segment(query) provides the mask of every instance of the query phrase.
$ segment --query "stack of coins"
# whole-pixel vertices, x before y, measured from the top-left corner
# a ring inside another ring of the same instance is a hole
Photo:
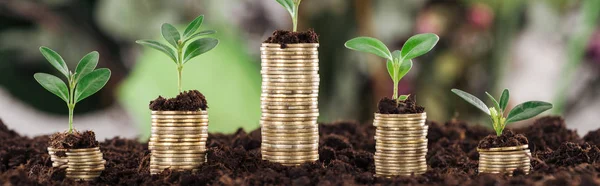
[[[263,159],[291,166],[307,162],[312,162],[319,159],[318,150],[318,144],[319,140],[317,118],[319,116],[318,107],[319,73],[318,44],[289,44],[283,49],[280,44],[273,44],[263,43],[261,49],[262,84],[261,105],[262,114],[260,124],[261,124],[262,140],[261,150]]]
[[[65,156],[59,156],[56,154],[60,152],[64,153],[68,150],[64,149],[57,149],[49,147],[47,149],[51,158],[53,168],[54,167],[63,168],[67,168],[67,164],[68,160],[66,157],[66,153]]]
[[[208,136],[208,111],[152,111],[152,133],[148,145],[151,152],[150,167],[151,174],[156,174],[166,169],[177,171],[190,170],[195,170],[206,161],[206,143]]]
[[[68,162],[66,172],[66,177],[72,179],[89,181],[94,179],[100,176],[105,167],[106,160],[103,159],[103,154],[97,146],[96,148],[74,149],[68,149],[66,153]]]
[[[518,168],[523,170],[528,175],[531,169],[531,164],[530,160],[531,154],[527,144],[522,146],[504,147],[484,149],[476,149],[479,153],[479,173],[506,174],[512,175],[513,171]]]
[[[427,169],[426,159],[427,149],[427,136],[428,126],[425,124],[426,120],[426,113],[412,114],[381,114],[375,113],[375,117],[373,125],[376,127],[375,141],[376,139],[376,151],[374,157],[376,172],[376,176],[387,177],[417,175],[425,173]]]

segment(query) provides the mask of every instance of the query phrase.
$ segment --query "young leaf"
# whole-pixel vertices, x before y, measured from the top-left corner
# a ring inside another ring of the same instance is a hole
[[[408,59],[412,59],[422,55],[430,51],[437,43],[439,39],[439,37],[435,34],[429,33],[425,33],[427,34],[418,34],[413,36],[408,39],[402,48],[402,54],[403,58]]]
[[[178,48],[178,42],[180,39],[180,34],[175,27],[170,24],[166,23],[164,23],[161,28],[161,33],[164,39],[173,46],[173,47]]]
[[[217,39],[211,38],[202,38],[193,42],[188,45],[185,51],[185,58],[183,62],[184,64],[189,60],[195,57],[211,50],[217,46],[219,42]]]
[[[363,52],[371,53],[389,60],[393,60],[392,55],[387,47],[384,43],[377,39],[369,37],[359,37],[346,41],[345,46],[350,49]]]
[[[511,110],[507,117],[506,122],[507,123],[515,122],[531,118],[543,112],[552,108],[552,104],[546,102],[538,101],[529,101],[518,105]]]
[[[391,60],[387,60],[386,65],[388,72],[392,80],[396,79],[395,78],[393,62]]]
[[[70,78],[70,73],[68,68],[64,60],[63,59],[59,54],[52,50],[46,47],[41,46],[39,49],[42,54],[53,67],[54,67],[60,72],[68,78]]]
[[[149,47],[153,48],[162,52],[168,56],[173,60],[173,62],[177,63],[177,58],[176,60],[175,52],[169,47],[159,42],[150,40],[137,40],[136,43]]]
[[[284,7],[292,16],[293,17],[295,13],[295,8],[294,8],[295,6],[293,0],[275,0]]]
[[[99,58],[99,53],[95,51],[93,51],[84,56],[80,61],[77,66],[75,72],[75,80],[76,82],[82,78],[82,77],[91,72],[96,68]]]
[[[204,30],[206,31],[202,31],[197,33],[190,36],[185,39],[184,43],[186,43],[191,40],[197,37],[203,36],[206,35],[214,34],[217,32],[213,30]]]
[[[504,89],[504,91],[502,93],[499,104],[501,110],[504,111],[505,111],[506,108],[508,104],[509,96],[509,91],[508,89]]]
[[[55,76],[49,74],[43,73],[35,73],[34,76],[35,80],[43,87],[50,92],[56,95],[63,100],[68,103],[68,99],[69,95],[68,89],[65,83],[59,78]]]
[[[410,94],[406,95],[400,95],[398,99],[402,101],[404,101],[408,99],[410,95]]]
[[[485,92],[488,97],[492,100],[494,105],[496,109],[500,109],[499,103],[497,101],[492,95],[487,92]]]
[[[111,74],[110,70],[105,68],[101,68],[93,71],[89,73],[81,79],[75,89],[75,103],[76,103],[92,95],[98,91],[103,87],[104,87],[107,82],[109,79]]]
[[[469,103],[473,105],[487,114],[490,115],[490,112],[487,106],[481,100],[474,96],[468,93],[458,89],[452,89],[451,91],[462,98]]]
[[[413,64],[412,60],[408,59],[405,59],[400,65],[400,67],[396,79],[397,77],[396,81],[400,81],[411,69],[413,65]]]
[[[184,32],[184,38],[187,38],[197,31],[200,26],[202,25],[204,17],[204,15],[200,15],[191,22],[189,24],[186,28]]]

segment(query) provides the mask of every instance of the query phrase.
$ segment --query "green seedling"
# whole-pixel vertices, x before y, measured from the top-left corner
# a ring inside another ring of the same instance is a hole
[[[552,108],[552,104],[546,102],[538,101],[528,101],[518,105],[508,112],[508,116],[505,117],[503,113],[507,113],[507,108],[509,97],[509,93],[508,88],[504,90],[498,102],[493,96],[486,92],[486,93],[489,98],[493,103],[493,107],[489,107],[485,105],[485,103],[476,97],[468,93],[458,89],[452,89],[451,91],[462,98],[469,103],[473,105],[488,115],[491,119],[493,123],[493,127],[497,135],[501,136],[504,129],[507,124],[532,118],[543,112]]]
[[[302,0],[275,0],[284,7],[290,14],[292,18],[293,24],[293,31],[296,32],[297,30],[297,25],[299,6]]]
[[[387,61],[387,69],[389,74],[393,81],[394,85],[392,100],[393,98],[398,102],[406,100],[409,95],[402,95],[398,96],[398,82],[409,72],[413,65],[412,59],[423,55],[431,50],[438,43],[439,38],[436,34],[428,33],[423,34],[418,34],[409,38],[403,46],[401,50],[395,50],[392,54],[384,43],[377,39],[369,37],[358,37],[350,40],[345,43],[346,47],[353,50],[369,53],[385,58]]]
[[[157,41],[149,40],[137,40],[136,43],[155,49],[162,52],[168,56],[176,65],[178,73],[178,88],[179,92],[182,92],[182,73],[183,67],[189,60],[207,52],[218,46],[219,40],[214,38],[201,38],[199,37],[217,33],[213,30],[208,30],[197,32],[203,22],[204,16],[202,14],[188,24],[182,35],[173,25],[166,23],[162,24],[161,31],[163,38],[172,46],[168,46]]]
[[[111,73],[109,69],[105,68],[95,69],[99,59],[99,52],[94,51],[84,56],[78,64],[74,73],[70,71],[62,57],[54,51],[46,47],[40,47],[40,51],[50,64],[66,77],[67,81],[67,84],[62,80],[56,76],[44,73],[38,73],[34,74],[34,78],[40,85],[66,102],[69,110],[69,133],[73,133],[73,113],[76,103],[92,95],[100,90],[106,84],[110,77]]]

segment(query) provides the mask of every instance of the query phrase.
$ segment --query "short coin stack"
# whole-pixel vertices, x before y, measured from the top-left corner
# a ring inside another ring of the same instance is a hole
[[[148,145],[151,152],[150,167],[151,174],[156,174],[166,169],[177,171],[188,170],[195,170],[206,161],[206,143],[208,136],[208,111],[152,111],[152,133]]]
[[[505,174],[507,173],[511,175],[514,170],[518,168],[522,169],[528,175],[531,169],[531,164],[530,160],[531,154],[527,144],[522,146],[504,147],[493,148],[485,149],[476,149],[479,153],[479,167],[478,169],[479,173]]]
[[[96,148],[74,149],[68,149],[66,153],[68,162],[66,172],[66,177],[77,180],[84,180],[89,181],[94,179],[100,176],[105,167],[106,160],[103,159],[103,154],[97,146]]]
[[[376,151],[374,157],[376,172],[376,176],[384,177],[417,175],[422,174],[427,170],[426,158],[427,150],[427,136],[428,126],[425,124],[426,120],[426,113],[412,114],[381,114],[375,113],[375,117],[373,125],[376,127],[375,141],[376,139]]]
[[[53,168],[54,167],[63,168],[67,168],[67,163],[68,161],[65,154],[65,156],[60,156],[56,153],[60,153],[60,152],[64,153],[66,152],[66,149],[57,149],[49,147],[47,149],[51,158]]]
[[[306,162],[312,162],[319,159],[318,150],[318,143],[319,139],[317,119],[319,115],[318,106],[319,76],[318,72],[319,68],[318,49],[319,44],[288,44],[282,49],[280,44],[263,43],[261,49],[261,65],[262,83],[261,106],[262,113],[260,122],[262,135],[262,141],[261,150],[263,159],[287,165],[296,165]]]

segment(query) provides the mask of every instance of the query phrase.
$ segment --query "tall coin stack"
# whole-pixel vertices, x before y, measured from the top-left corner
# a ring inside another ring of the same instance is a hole
[[[478,169],[479,173],[505,174],[507,173],[511,175],[514,170],[518,168],[522,169],[528,175],[531,169],[531,164],[530,160],[531,154],[527,144],[522,146],[504,147],[484,149],[476,149],[479,153],[479,167]]]
[[[426,124],[426,113],[412,114],[381,114],[375,113],[375,117],[373,125],[376,127],[375,141],[376,139],[376,151],[374,157],[376,172],[376,176],[387,177],[416,175],[423,174],[427,169],[426,159],[427,149],[427,135],[428,127]]]
[[[156,174],[166,169],[177,171],[188,170],[195,170],[206,161],[206,143],[208,136],[208,111],[152,111],[152,133],[148,145],[151,152],[150,167],[151,174]]]
[[[319,44],[315,43],[307,44],[287,44],[284,49],[280,44],[263,43],[261,49],[262,83],[261,106],[262,113],[260,122],[262,138],[261,150],[263,159],[289,166],[319,160],[318,147],[319,140],[317,119],[319,115],[318,106],[319,76],[318,72],[319,68],[318,49]]]
[[[72,179],[79,180],[83,180],[90,181],[100,176],[105,167],[106,160],[103,159],[103,154],[97,146],[96,148],[74,149],[68,149],[66,153],[68,161],[67,166],[66,173],[66,177]]]

